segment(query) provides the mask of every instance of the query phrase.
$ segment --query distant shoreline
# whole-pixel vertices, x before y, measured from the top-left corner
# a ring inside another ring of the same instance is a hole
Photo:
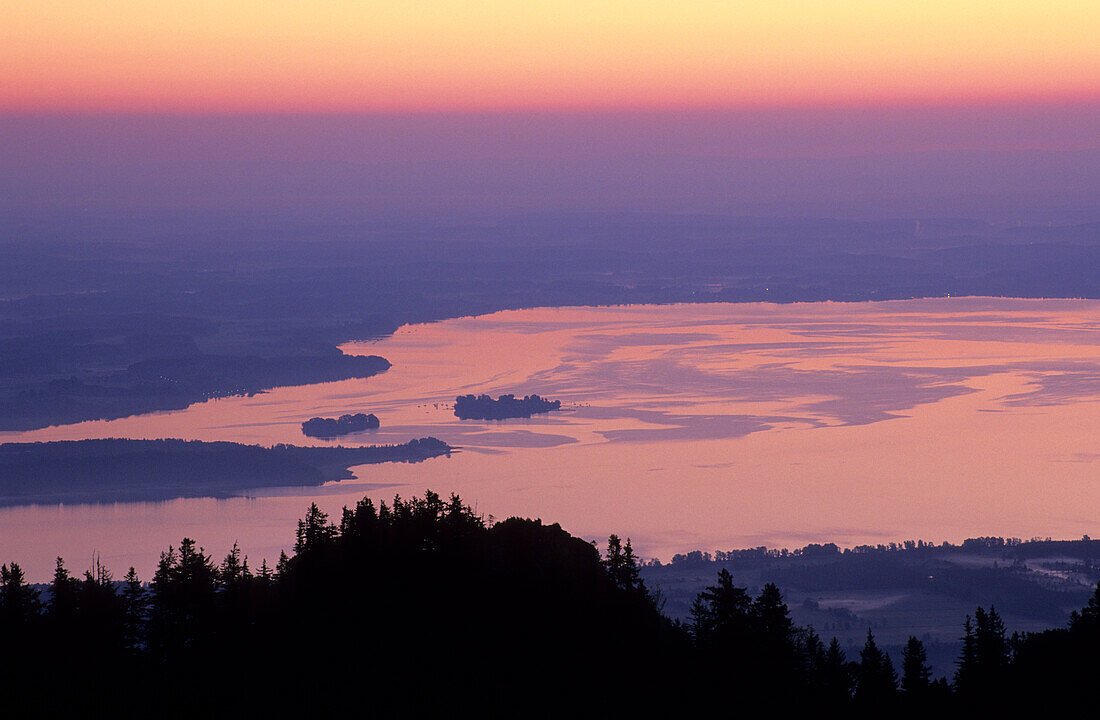
[[[314,230],[278,239],[233,244],[205,234],[159,252],[150,229],[135,223],[115,244],[60,241],[44,254],[34,244],[5,246],[0,253],[6,300],[0,301],[0,430],[17,431],[182,408],[208,399],[373,375],[389,365],[383,358],[343,355],[337,346],[387,337],[403,325],[542,307],[757,303],[859,302],[943,297],[1096,298],[1096,222],[1059,226],[1002,227],[971,220],[917,220],[844,221],[836,219],[597,214],[551,218],[514,217],[493,225],[474,220],[444,229],[431,223],[363,241],[359,234],[316,243]],[[633,237],[629,253],[617,252],[618,238]]]

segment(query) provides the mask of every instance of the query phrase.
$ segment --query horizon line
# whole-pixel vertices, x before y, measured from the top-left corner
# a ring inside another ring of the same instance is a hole
[[[373,117],[384,118],[423,117],[592,116],[692,116],[786,113],[962,111],[1021,110],[1100,110],[1100,94],[1077,97],[1002,96],[982,98],[947,98],[940,100],[926,100],[903,98],[882,102],[854,100],[715,104],[703,103],[647,103],[612,105],[529,105],[426,107],[346,107],[334,106],[314,108],[291,106],[229,106],[207,105],[194,107],[172,104],[160,107],[149,104],[135,104],[126,106],[64,105],[35,107],[0,105],[0,119],[72,117],[228,118],[241,117]]]

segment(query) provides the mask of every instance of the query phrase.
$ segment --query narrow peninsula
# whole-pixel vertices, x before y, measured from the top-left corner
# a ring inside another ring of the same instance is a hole
[[[114,439],[0,444],[0,506],[32,503],[150,501],[187,497],[228,497],[249,489],[285,486],[317,486],[326,482],[351,478],[350,466],[387,462],[415,462],[450,454],[452,447],[435,437],[425,437],[402,444],[358,447],[303,447],[281,444],[270,448],[227,442],[205,442],[174,439],[148,440]]]
[[[454,408],[454,414],[461,419],[484,419],[498,420],[510,418],[529,418],[533,415],[561,410],[560,400],[551,401],[536,394],[525,396],[521,399],[517,399],[514,394],[505,394],[495,400],[489,395],[472,395],[457,396]]]

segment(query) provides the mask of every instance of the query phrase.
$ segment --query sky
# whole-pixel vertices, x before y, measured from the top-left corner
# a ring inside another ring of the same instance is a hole
[[[1100,1],[978,0],[324,0],[3,0],[0,4],[0,180],[0,239],[66,215],[80,227],[90,213],[146,212],[263,213],[291,208],[307,219],[428,212],[637,211],[831,217],[968,217],[1009,224],[1095,222],[1100,201]]]
[[[0,113],[72,113],[413,112],[747,108],[1032,103],[1094,103],[1100,100],[1100,4],[1092,0],[524,0],[238,0],[232,2],[200,0],[6,0],[0,7]]]

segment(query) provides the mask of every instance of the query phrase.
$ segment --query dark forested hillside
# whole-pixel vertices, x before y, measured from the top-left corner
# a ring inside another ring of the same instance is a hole
[[[338,710],[362,716],[479,714],[544,716],[596,701],[609,711],[631,701],[639,682],[657,683],[687,646],[687,634],[662,617],[639,581],[630,548],[616,544],[607,557],[555,525],[515,518],[489,526],[456,498],[446,501],[430,492],[424,497],[377,506],[365,499],[332,524],[314,505],[299,524],[294,557],[258,562],[235,551],[218,564],[190,538],[165,552],[150,584],[142,585],[131,573],[119,583],[98,567],[82,580],[71,578],[59,561],[56,579],[41,596],[21,582],[18,565],[5,563],[0,594],[0,631],[5,639],[0,670],[0,690],[6,698],[43,711],[192,717],[262,712],[323,714]]]
[[[365,498],[334,522],[313,505],[298,524],[294,555],[256,562],[236,547],[218,563],[190,537],[163,552],[154,576],[145,584],[132,569],[120,579],[96,562],[79,578],[59,558],[54,579],[45,589],[28,586],[16,561],[0,566],[0,687],[6,711],[44,715],[193,717],[254,715],[549,716],[697,715],[722,704],[767,705],[772,713],[833,711],[896,713],[966,711],[1087,699],[1099,666],[1094,653],[1100,638],[1100,589],[1062,630],[1011,636],[996,608],[977,606],[959,627],[963,647],[948,678],[933,676],[922,641],[914,636],[892,657],[868,629],[857,654],[794,622],[778,586],[768,582],[754,595],[723,569],[695,597],[685,623],[663,616],[661,593],[645,586],[630,542],[611,535],[603,552],[556,526],[518,517],[489,524],[459,500],[426,496],[377,505]]]

